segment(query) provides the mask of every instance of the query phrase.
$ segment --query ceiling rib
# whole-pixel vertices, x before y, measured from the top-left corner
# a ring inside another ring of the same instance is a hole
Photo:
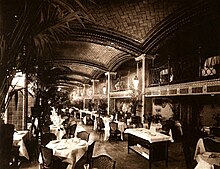
[[[114,48],[136,56],[141,54],[142,52],[141,47],[140,49],[141,43],[136,40],[130,38],[118,32],[111,30],[107,30],[107,29],[100,26],[96,26],[88,24],[85,24],[85,28],[82,29],[82,25],[78,24],[71,25],[71,27],[72,32],[70,37],[68,37],[68,39],[76,41],[90,42],[107,46],[110,46]]]
[[[44,62],[52,64],[51,63],[67,64],[72,64],[74,63],[88,66],[98,69],[99,69],[105,72],[109,70],[103,65],[96,63],[87,61],[79,60],[73,59],[75,60],[71,59],[57,59],[55,60],[48,60]]]

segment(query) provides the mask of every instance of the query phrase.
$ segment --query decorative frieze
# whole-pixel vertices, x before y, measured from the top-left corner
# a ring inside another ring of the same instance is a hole
[[[125,91],[119,91],[111,92],[110,94],[110,98],[130,98],[132,93],[132,91],[131,90],[127,90]]]
[[[168,85],[153,87],[146,88],[145,97],[158,96],[165,96],[182,95],[196,95],[203,94],[201,95],[208,94],[219,94],[220,92],[220,79],[211,79],[213,80],[208,80],[192,82],[169,85]]]

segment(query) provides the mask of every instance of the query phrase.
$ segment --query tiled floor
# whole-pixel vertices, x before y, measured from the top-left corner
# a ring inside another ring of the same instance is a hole
[[[96,140],[93,157],[94,156],[101,154],[107,154],[111,156],[115,161],[116,159],[116,169],[148,169],[149,165],[148,161],[134,152],[130,151],[128,155],[127,148],[127,141],[120,141],[116,143],[114,142],[109,143],[108,141],[100,141],[99,139],[99,135],[94,131],[93,131],[91,126],[83,126],[86,130],[90,132],[90,140]],[[186,169],[186,167],[182,150],[181,144],[179,143],[170,143],[169,146],[169,150],[168,154],[169,156],[168,167],[165,166],[165,162],[164,161],[152,163],[152,169]],[[23,169],[29,168],[30,169],[38,169],[39,165],[37,161],[31,163],[27,162],[23,163],[21,167]]]

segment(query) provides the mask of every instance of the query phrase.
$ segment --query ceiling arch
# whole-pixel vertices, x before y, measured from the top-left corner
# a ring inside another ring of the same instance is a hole
[[[59,63],[61,63],[65,65],[66,64],[72,64],[70,65],[74,64],[79,65],[84,65],[90,67],[92,67],[94,69],[99,69],[105,72],[106,71],[108,71],[108,69],[103,65],[96,63],[82,60],[78,60],[74,59],[75,60],[71,59],[57,59],[52,61],[47,61],[45,62],[52,63],[56,63],[54,64]]]
[[[81,82],[83,83],[87,83],[92,79],[98,79],[104,72],[111,71],[115,71],[125,62],[139,56],[144,53],[152,55],[159,54],[156,56],[160,57],[164,55],[164,51],[169,49],[169,39],[173,39],[178,31],[187,25],[189,26],[195,21],[208,13],[210,5],[210,1],[200,0],[195,0],[193,3],[187,0],[183,1],[175,0],[171,1],[167,0],[161,0],[154,2],[151,0],[145,0],[129,1],[123,0],[106,2],[106,1],[101,0],[97,2],[98,7],[94,5],[87,7],[95,19],[95,23],[87,22],[84,23],[84,27],[80,24],[74,22],[70,24],[71,34],[67,37],[63,38],[61,43],[54,46],[53,55],[51,59],[46,60],[46,62],[53,66],[57,66],[61,65],[69,69],[70,71],[62,74],[67,76],[72,75],[78,75],[82,77]],[[69,81],[74,81],[77,79],[74,78]],[[174,38],[176,42],[179,40]]]

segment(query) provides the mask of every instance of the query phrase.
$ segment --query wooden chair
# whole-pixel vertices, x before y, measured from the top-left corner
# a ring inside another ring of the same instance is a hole
[[[117,142],[119,140],[121,140],[121,133],[119,129],[118,131],[118,124],[115,122],[110,122],[109,126],[110,124],[110,129],[109,133],[110,131],[109,141],[114,140]]]
[[[67,127],[67,137],[69,138],[73,138],[74,137],[77,126],[77,124],[73,124],[73,125]]]
[[[99,135],[99,140],[103,139],[101,138],[103,137],[104,139],[104,134],[105,130],[104,132],[105,126],[103,120],[101,117],[96,117],[97,125],[97,130],[96,130]]]
[[[196,144],[198,141],[198,139],[196,135],[195,129],[193,125],[194,124],[187,124],[185,121],[182,126],[182,130],[183,134],[181,139],[182,143],[183,153],[184,153],[185,161],[187,168],[192,169],[190,168],[194,168],[195,164],[194,165],[195,161],[193,159],[194,154],[196,146]]]
[[[137,126],[137,128],[143,128],[143,123],[138,123]]]
[[[94,122],[91,115],[90,114],[86,114],[86,125],[93,125],[94,123]]]
[[[100,156],[92,157],[92,168],[108,169],[115,169],[116,163],[116,161],[112,159],[112,158],[107,155],[98,155]]]
[[[91,165],[93,153],[95,144],[95,141],[93,141],[88,147],[88,149],[86,155],[87,156],[86,163],[87,163]]]
[[[95,142],[94,140],[93,142],[89,144],[87,152],[84,154],[82,158],[80,158],[79,162],[78,160],[75,166],[76,169],[84,168],[83,167],[84,164],[89,164],[91,168],[92,162],[92,158]]]
[[[41,127],[42,133],[42,134],[49,133],[50,133],[50,127],[48,125],[44,125]]]
[[[82,131],[77,133],[77,137],[87,141],[88,142],[90,134],[91,133],[89,133],[85,131]]]
[[[42,135],[41,140],[41,145],[42,145],[46,146],[50,141],[55,140],[57,139],[56,135],[52,133],[46,133]]]
[[[17,147],[13,146],[13,142],[14,126],[13,124],[1,124],[0,127],[0,168],[10,168],[15,167],[13,168],[19,167],[18,161],[19,155],[19,147]]]
[[[41,164],[41,168],[44,169],[63,169],[67,167],[68,165],[68,163],[64,162],[62,162],[62,159],[56,158],[53,156],[53,150],[46,147],[42,145],[40,145],[40,151],[43,163]]]
[[[207,138],[209,137],[203,139],[205,150],[208,152],[216,152],[220,153],[220,143],[211,138]]]

